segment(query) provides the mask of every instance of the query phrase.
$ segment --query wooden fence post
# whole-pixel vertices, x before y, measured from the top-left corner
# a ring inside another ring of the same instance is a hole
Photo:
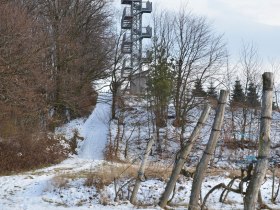
[[[252,178],[249,183],[244,200],[244,210],[254,210],[256,205],[259,190],[261,185],[263,181],[267,170],[268,160],[270,153],[270,130],[272,114],[272,110],[273,88],[273,73],[269,72],[266,72],[262,75],[263,79],[263,90],[262,101],[261,120],[260,129],[259,144],[257,162],[253,173]]]
[[[148,157],[151,150],[152,146],[154,142],[154,136],[152,136],[147,145],[146,150],[144,154],[143,159],[140,166],[138,173],[138,175],[136,179],[135,185],[133,189],[132,195],[131,196],[130,201],[132,204],[136,204],[136,198],[140,185],[141,181],[143,181],[145,179],[144,176],[145,169],[147,162]]]
[[[214,152],[221,130],[224,117],[225,108],[228,95],[228,91],[222,90],[221,89],[216,113],[209,140],[205,150],[200,161],[197,166],[196,169],[193,180],[191,193],[189,205],[189,210],[200,210],[200,207],[198,203],[199,201],[202,182],[204,178],[207,168],[209,162]]]
[[[163,208],[166,206],[170,195],[173,190],[180,173],[187,158],[192,148],[194,143],[198,137],[203,126],[208,117],[210,110],[210,106],[207,104],[204,109],[198,121],[196,126],[191,135],[189,139],[184,146],[180,152],[178,159],[177,159],[173,168],[172,173],[162,196],[159,203],[159,206]]]

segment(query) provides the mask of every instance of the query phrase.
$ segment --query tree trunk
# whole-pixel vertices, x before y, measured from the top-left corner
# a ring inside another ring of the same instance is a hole
[[[201,188],[202,182],[204,178],[207,167],[208,164],[213,154],[221,131],[222,124],[224,117],[225,108],[228,95],[228,91],[222,90],[220,92],[220,96],[216,113],[215,118],[210,136],[209,141],[201,159],[198,165],[197,165],[195,174],[193,180],[192,188],[191,193],[189,205],[189,210],[197,210],[201,208],[198,204]]]
[[[180,92],[182,84],[182,61],[180,58],[178,68],[178,77],[176,79],[176,88],[174,106],[175,104],[175,115],[174,126],[176,127],[180,127],[182,118],[181,113],[181,107]]]
[[[254,170],[252,178],[246,191],[246,194],[244,200],[244,210],[254,210],[257,201],[258,195],[259,190],[265,176],[267,168],[268,160],[270,152],[270,131],[272,112],[273,87],[273,73],[267,72],[262,75],[263,79],[263,85],[262,108],[261,121],[260,130],[259,145],[257,162]]]
[[[120,91],[121,83],[117,81],[112,81],[111,84],[112,99],[111,114],[112,119],[116,119],[117,118],[116,113],[116,111],[119,105],[120,95],[121,95]]]
[[[241,134],[241,140],[242,148],[244,148],[246,132],[247,116],[247,107],[243,107],[243,122]],[[242,105],[245,106],[247,105]]]
[[[163,208],[165,207],[168,201],[168,199],[173,190],[179,175],[188,156],[192,148],[193,144],[196,140],[197,139],[202,128],[208,117],[210,110],[210,106],[207,104],[204,109],[198,121],[196,126],[191,135],[190,138],[180,152],[178,160],[176,160],[171,176],[168,182],[160,201],[159,206]]]
[[[145,179],[144,176],[145,169],[147,162],[148,157],[151,150],[152,146],[154,142],[154,136],[152,136],[152,137],[148,143],[146,149],[142,162],[139,169],[138,174],[133,191],[131,196],[130,201],[132,204],[136,204],[136,198],[140,185],[141,181]]]
[[[112,119],[116,119],[116,104],[117,98],[116,100],[116,95],[115,91],[112,91],[112,98],[111,113],[111,117]]]

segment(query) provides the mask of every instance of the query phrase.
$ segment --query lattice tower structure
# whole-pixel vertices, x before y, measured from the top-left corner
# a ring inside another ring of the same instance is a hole
[[[121,4],[125,5],[122,16],[121,25],[122,30],[125,30],[123,37],[122,44],[122,53],[125,54],[123,62],[122,77],[129,78],[132,74],[137,73],[141,73],[142,69],[142,64],[147,61],[143,55],[142,45],[143,39],[150,39],[152,36],[152,28],[149,26],[143,27],[143,13],[152,13],[152,4],[150,1],[134,0],[121,0]]]

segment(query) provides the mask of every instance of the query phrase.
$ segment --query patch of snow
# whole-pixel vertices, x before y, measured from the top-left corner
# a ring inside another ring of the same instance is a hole
[[[81,150],[78,154],[80,158],[96,160],[100,160],[103,159],[103,152],[106,146],[109,129],[109,122],[111,113],[110,108],[109,97],[112,97],[108,94],[101,94],[98,98],[98,102],[93,112],[85,122],[80,132],[81,136],[85,137]]]

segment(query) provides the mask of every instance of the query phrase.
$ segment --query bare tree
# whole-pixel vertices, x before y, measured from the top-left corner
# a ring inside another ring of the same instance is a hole
[[[114,51],[114,57],[112,65],[111,78],[110,89],[112,93],[112,98],[111,115],[112,119],[116,119],[116,113],[117,109],[121,104],[121,89],[123,85],[127,78],[123,77],[122,72],[123,72],[125,67],[122,62],[124,62],[124,56],[121,52],[121,39],[123,35],[124,32],[120,31],[119,33],[115,35],[115,39],[114,46],[115,46]]]
[[[108,76],[112,49],[111,15],[109,11],[109,1],[105,0],[28,0],[24,1],[12,0],[2,0],[0,4],[0,105],[2,113],[0,117],[0,137],[6,140],[12,140],[20,145],[27,145],[25,140],[30,141],[48,128],[53,129],[58,125],[74,117],[83,116],[89,113],[96,102],[96,94],[92,86],[92,81]]]
[[[45,53],[46,67],[51,73],[52,88],[48,94],[48,98],[52,108],[52,113],[64,122],[66,117],[65,113],[68,113],[69,118],[83,115],[89,113],[96,98],[95,94],[92,90],[92,81],[108,76],[108,72],[112,49],[112,37],[109,29],[111,21],[108,9],[108,1],[98,0],[85,0],[81,1],[75,0],[68,1],[64,0],[59,1],[57,0],[39,0],[33,12],[33,13],[40,21],[46,36],[45,43],[46,48]]]
[[[258,55],[258,51],[256,47],[252,44],[247,44],[243,43],[240,58],[240,68],[242,72],[243,84],[245,97],[248,98],[248,91],[250,83],[255,85],[256,87],[260,86],[260,82],[259,77],[260,79],[261,60]],[[249,105],[248,100],[245,100],[245,102],[242,106],[242,115],[243,117],[241,131],[242,135],[241,136],[241,142],[243,148],[244,137],[246,132],[246,128],[248,125],[248,113],[252,107]],[[252,121],[252,111],[251,114],[251,119],[249,123]]]
[[[0,23],[1,25],[0,34],[0,106],[2,111],[1,120],[1,129],[5,130],[9,126],[25,129],[38,128],[40,121],[39,116],[46,106],[45,93],[40,83],[48,78],[39,70],[41,65],[39,65],[41,50],[41,46],[37,37],[41,34],[38,29],[38,24],[27,12],[25,8],[12,2],[0,3]],[[10,131],[12,132],[6,132],[7,135],[16,135],[17,132]],[[25,112],[28,108],[29,112]]]
[[[215,35],[205,18],[195,16],[187,12],[184,7],[175,18],[174,25],[174,31],[175,35],[174,40],[174,50],[173,54],[177,64],[175,74],[174,102],[176,114],[176,118],[174,124],[176,126],[181,126],[182,133],[184,132],[185,118],[190,110],[197,105],[194,96],[188,94],[192,88],[195,81],[200,82],[202,85],[209,77],[218,73],[226,58],[225,46],[221,35]],[[184,139],[181,138],[181,144]]]
[[[152,62],[149,64],[150,68],[149,68],[148,93],[149,97],[152,111],[155,116],[154,121],[157,139],[156,140],[158,149],[161,153],[162,149],[162,142],[159,133],[160,128],[165,127],[167,123],[168,106],[170,102],[171,98],[173,82],[172,78],[173,74],[171,51],[173,43],[172,41],[173,29],[171,16],[166,12],[162,11],[153,15],[153,24],[154,34],[151,48],[147,54],[147,59]]]

